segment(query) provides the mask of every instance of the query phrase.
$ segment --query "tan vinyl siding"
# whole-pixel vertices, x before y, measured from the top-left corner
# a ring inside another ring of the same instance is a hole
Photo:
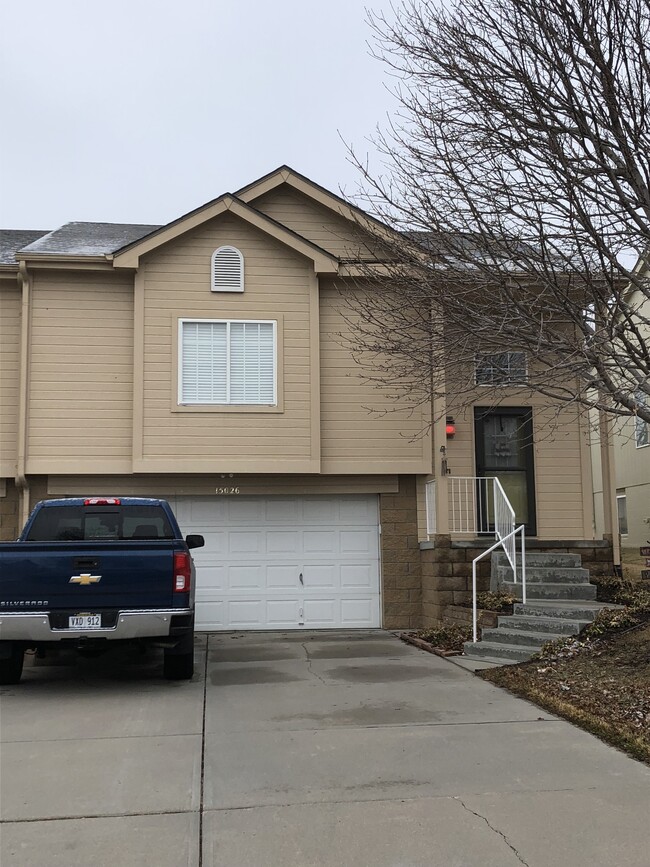
[[[388,392],[364,381],[362,368],[354,360],[349,342],[353,335],[349,321],[350,314],[336,286],[329,282],[321,286],[320,301],[321,377],[321,425],[323,472],[374,472],[382,469],[402,473],[425,473],[431,470],[431,445],[428,431],[429,417],[421,410],[400,409]],[[348,289],[354,291],[352,282]]]
[[[286,185],[282,185],[253,202],[254,207],[313,243],[343,259],[367,258],[370,254],[357,232],[356,226],[347,219],[324,207]]]
[[[313,267],[310,261],[234,216],[227,215],[211,221],[148,256],[144,265],[144,415],[142,439],[142,468],[160,467],[161,463],[179,459],[178,470],[260,470],[271,466],[278,471],[317,469],[319,454],[312,454],[310,326],[310,295]],[[249,406],[243,412],[229,406],[225,412],[215,408],[177,408],[176,378],[178,318],[278,320],[278,382],[279,404],[276,411],[258,411]],[[224,244],[238,248],[244,256],[245,289],[243,293],[214,293],[210,291],[210,262],[213,251]]]
[[[11,279],[0,280],[0,477],[12,477],[16,474],[19,389],[20,323],[21,293],[14,275]]]
[[[27,472],[64,472],[78,467],[81,472],[130,470],[132,437],[133,299],[132,277],[94,272],[37,272],[33,276],[31,337],[28,454]]]

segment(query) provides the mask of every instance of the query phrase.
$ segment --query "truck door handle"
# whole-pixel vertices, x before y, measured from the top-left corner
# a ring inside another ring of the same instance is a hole
[[[300,573],[299,578],[301,585],[305,586],[304,585],[303,573]]]

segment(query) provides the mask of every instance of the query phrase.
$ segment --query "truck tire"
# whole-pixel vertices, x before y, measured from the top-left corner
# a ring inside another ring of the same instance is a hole
[[[194,673],[194,652],[192,648],[190,652],[178,654],[165,651],[164,656],[164,678],[172,680],[187,680],[191,679]]]
[[[0,685],[4,685],[17,684],[20,680],[22,675],[24,659],[24,651],[23,647],[13,644],[11,647],[9,656],[0,658]]]

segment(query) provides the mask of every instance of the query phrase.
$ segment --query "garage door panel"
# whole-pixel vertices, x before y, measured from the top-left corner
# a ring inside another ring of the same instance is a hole
[[[343,498],[339,499],[338,504],[339,520],[341,524],[352,525],[367,525],[375,527],[378,523],[379,519],[378,510],[378,502],[376,497],[355,497],[351,498]]]
[[[269,555],[278,554],[294,554],[300,551],[301,546],[300,543],[301,539],[300,534],[296,531],[267,530],[265,534],[266,538],[266,551]]]
[[[306,556],[317,554],[331,555],[337,551],[337,534],[335,531],[313,530],[308,530],[303,533],[303,551]]]
[[[236,592],[244,589],[261,591],[264,587],[265,583],[264,568],[262,564],[244,564],[242,565],[231,565],[227,567],[227,588]]]
[[[300,566],[298,562],[291,563],[271,564],[266,566],[266,585],[270,591],[285,591],[290,590],[296,593],[299,583]]]
[[[231,628],[246,628],[248,629],[265,628],[265,605],[263,599],[232,599],[227,602],[228,610],[228,621]]]
[[[221,630],[229,628],[227,620],[227,606],[225,601],[201,600],[197,591],[196,604],[195,628],[199,631],[206,630]]]
[[[329,597],[325,598],[306,599],[304,603],[304,626],[307,628],[334,628],[338,623],[339,608],[338,601]]]
[[[197,628],[208,630],[237,629],[368,628],[380,626],[378,497],[370,495],[344,495],[267,497],[235,495],[221,498],[177,497],[174,507],[184,533],[203,533],[206,546],[193,552],[196,565]]]
[[[365,563],[347,563],[340,566],[340,586],[342,590],[346,590],[359,589],[363,588],[370,591],[373,588],[377,586],[377,571],[375,567]]]
[[[268,524],[282,524],[293,526],[301,523],[301,508],[300,499],[295,497],[288,498],[278,497],[266,501],[264,505],[264,522]]]
[[[266,624],[265,628],[272,629],[283,629],[295,627],[296,623],[300,622],[300,611],[301,605],[297,598],[289,599],[267,600],[266,605]]]
[[[239,524],[246,525],[251,525],[258,528],[264,526],[265,522],[265,513],[264,502],[255,497],[229,497],[224,501],[228,504],[227,517],[223,523],[231,526]]]
[[[341,626],[353,627],[364,626],[367,622],[371,621],[375,618],[374,605],[374,600],[366,598],[343,598],[341,601]]]
[[[324,498],[320,499],[306,499],[302,501],[302,519],[305,524],[311,524],[317,526],[336,524],[339,523],[339,504],[335,499],[329,498]]]
[[[245,555],[265,553],[265,549],[264,534],[259,531],[252,530],[250,531],[233,531],[229,534],[228,549],[228,554],[245,554]]]
[[[317,589],[321,590],[327,587],[331,592],[339,587],[339,566],[334,562],[329,564],[313,564],[303,566],[304,591],[307,592],[312,589]]]
[[[376,531],[369,529],[344,530],[340,534],[340,551],[344,554],[358,554],[365,557],[370,556],[376,551]]]

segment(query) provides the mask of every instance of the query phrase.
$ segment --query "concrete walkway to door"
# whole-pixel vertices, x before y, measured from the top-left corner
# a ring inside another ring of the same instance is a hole
[[[568,724],[484,682],[454,664],[406,646],[389,632],[210,635],[198,638],[201,665],[192,683],[167,684],[160,678],[160,660],[111,669],[86,660],[82,667],[48,666],[27,669],[24,683],[4,690],[0,723],[2,739],[2,867],[129,867],[140,863],[164,867],[518,867],[647,867],[649,861],[650,769]]]

